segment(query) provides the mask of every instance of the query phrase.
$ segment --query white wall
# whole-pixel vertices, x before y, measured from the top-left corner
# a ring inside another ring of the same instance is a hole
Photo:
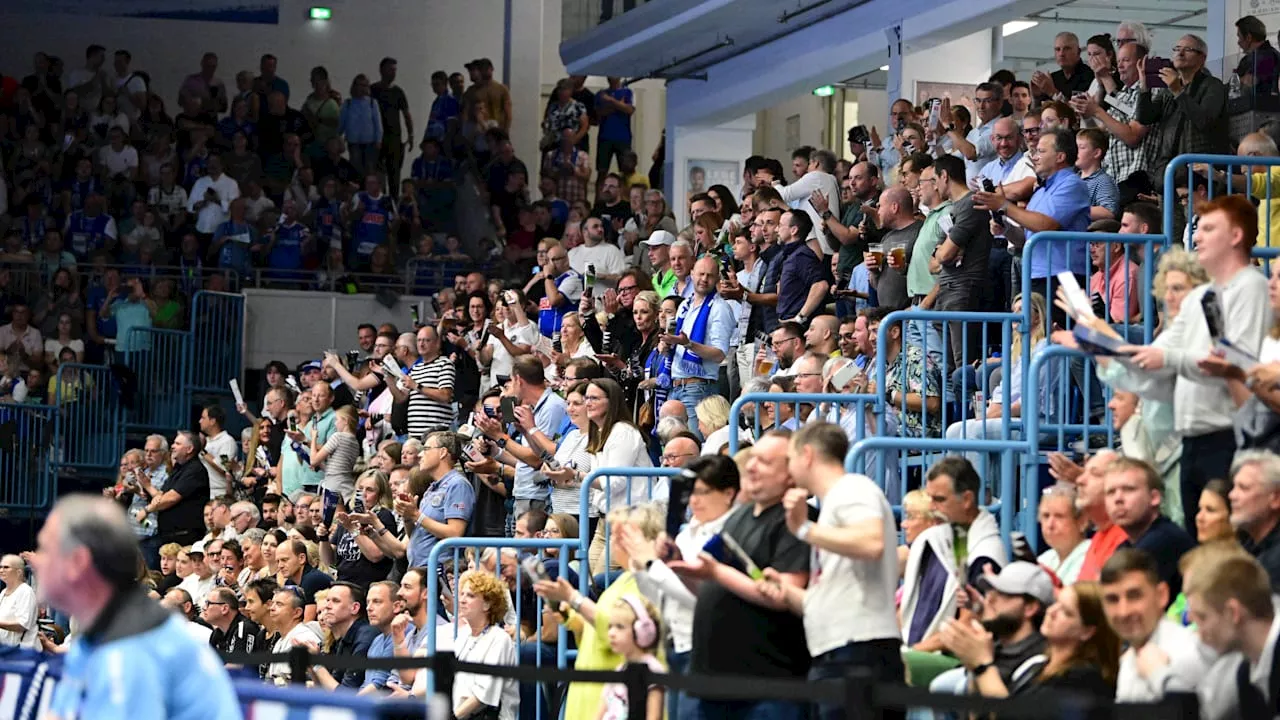
[[[754,148],[762,156],[779,159],[789,169],[790,155],[793,150],[804,145],[819,147],[825,146],[824,135],[831,99],[818,97],[810,93],[794,98],[757,113]],[[799,117],[799,131],[798,144],[787,142],[787,120],[794,117]]]
[[[738,193],[741,187],[742,162],[752,154],[753,137],[756,126],[756,115],[750,115],[734,121],[711,127],[677,127],[668,129],[668,149],[667,156],[673,169],[666,183],[670,190],[668,197],[678,225],[682,227],[687,224],[688,168],[688,160],[693,159],[704,161],[721,161],[735,163],[738,170],[733,182],[724,182],[732,192]]]
[[[918,53],[908,53],[903,56],[902,82],[900,86],[902,95],[918,104],[919,98],[914,97],[916,82],[941,82],[974,85],[986,81],[991,73],[992,42],[990,30],[984,30],[968,36],[949,42],[934,49]],[[887,118],[887,109],[883,116]]]
[[[417,133],[422,131],[432,98],[428,78],[433,70],[462,71],[465,61],[488,56],[500,69],[503,55],[503,0],[378,0],[376,12],[370,12],[366,0],[326,0],[323,4],[333,9],[333,21],[319,22],[306,19],[312,1],[280,0],[280,24],[267,25],[66,15],[6,14],[0,9],[0,24],[10,32],[6,42],[0,44],[0,65],[21,76],[30,71],[32,54],[39,49],[61,56],[69,70],[82,66],[84,48],[92,42],[106,46],[109,52],[122,48],[132,52],[135,68],[149,72],[155,91],[164,97],[171,113],[176,113],[177,89],[185,76],[198,70],[201,53],[215,51],[220,57],[219,75],[232,87],[237,70],[257,70],[259,56],[269,51],[279,57],[279,74],[290,84],[292,102],[296,107],[309,92],[309,70],[317,64],[328,67],[334,86],[347,96],[352,77],[362,71],[376,81],[378,61],[386,55],[399,60],[399,82],[408,95]]]

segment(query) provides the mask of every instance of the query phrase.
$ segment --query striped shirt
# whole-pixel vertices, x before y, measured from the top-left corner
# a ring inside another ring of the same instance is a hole
[[[1103,159],[1103,167],[1110,176],[1118,182],[1123,182],[1137,171],[1150,172],[1155,145],[1159,134],[1158,128],[1152,128],[1136,147],[1131,147],[1114,134],[1110,134],[1109,147]],[[1136,118],[1137,104],[1141,91],[1139,83],[1135,82],[1130,86],[1119,90],[1104,100],[1109,115],[1117,121],[1125,125]]]
[[[360,457],[360,446],[354,434],[347,432],[334,432],[322,447],[329,452],[324,462],[324,476],[322,487],[341,496],[345,500],[349,499],[354,492],[355,484],[354,466]]]
[[[555,453],[555,459],[562,467],[576,469],[585,475],[590,473],[593,468],[594,456],[587,451],[588,435],[574,428],[565,435]],[[571,487],[551,487],[551,507],[554,512],[580,516],[581,484],[575,484]],[[590,510],[590,516],[595,517],[599,512],[593,506]]]
[[[411,437],[422,439],[426,432],[431,430],[452,428],[455,419],[452,402],[442,403],[430,399],[421,392],[421,388],[442,389],[454,390],[456,367],[448,357],[441,356],[430,362],[418,361],[410,370],[410,376],[420,387],[419,391],[410,393],[408,408],[408,430]]]
[[[1099,169],[1091,175],[1081,177],[1089,192],[1091,206],[1104,208],[1118,218],[1120,214],[1118,189],[1116,181],[1104,169]]]

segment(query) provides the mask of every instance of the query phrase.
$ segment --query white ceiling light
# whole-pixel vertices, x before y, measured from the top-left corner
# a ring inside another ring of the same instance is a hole
[[[890,69],[889,65],[883,65],[879,67],[880,72],[881,71],[886,72]]]
[[[1038,21],[1022,20],[1016,20],[1005,23],[1002,28],[1002,36],[1007,37],[1039,25]]]

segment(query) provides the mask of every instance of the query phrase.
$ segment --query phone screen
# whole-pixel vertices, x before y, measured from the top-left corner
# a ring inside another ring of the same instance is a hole
[[[514,412],[516,404],[516,399],[511,397],[501,397],[501,411],[503,422],[512,423],[516,422],[516,417]]]
[[[667,509],[666,522],[666,531],[668,536],[674,539],[686,521],[687,509],[696,479],[696,474],[689,470],[683,470],[680,475],[672,478]]]

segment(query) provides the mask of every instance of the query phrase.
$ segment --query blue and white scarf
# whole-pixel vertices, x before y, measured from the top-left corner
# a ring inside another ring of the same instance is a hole
[[[705,298],[699,310],[689,334],[689,338],[692,343],[706,344],[707,327],[711,309],[716,296],[714,291]],[[677,354],[681,369],[688,375],[692,377],[703,377],[703,360],[692,350],[687,346],[682,346],[677,349]],[[682,330],[685,317],[693,303],[687,301],[682,303],[677,315],[677,329]]]

